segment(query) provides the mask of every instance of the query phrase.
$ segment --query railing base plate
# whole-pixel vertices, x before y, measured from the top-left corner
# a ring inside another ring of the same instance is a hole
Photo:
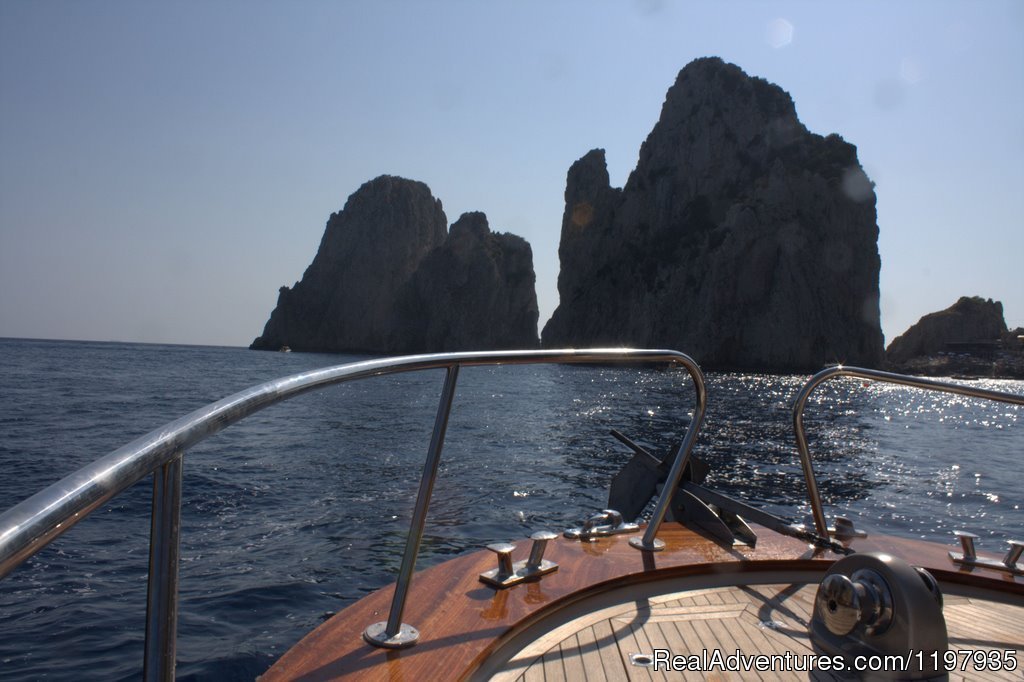
[[[660,551],[665,548],[665,544],[662,540],[655,538],[650,545],[645,544],[643,536],[634,536],[629,539],[630,546],[643,551]]]
[[[381,621],[366,628],[363,633],[363,639],[370,644],[378,647],[396,649],[411,647],[418,641],[419,633],[415,627],[402,623],[398,633],[389,637],[386,632],[388,623]]]

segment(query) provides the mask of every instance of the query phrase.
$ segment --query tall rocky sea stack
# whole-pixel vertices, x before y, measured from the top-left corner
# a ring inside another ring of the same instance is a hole
[[[491,232],[483,213],[464,214],[448,231],[445,213],[424,183],[384,175],[363,185],[351,196],[342,211],[331,215],[314,260],[294,288],[281,287],[277,304],[263,332],[250,347],[275,351],[283,346],[308,351],[391,353],[536,347],[538,313],[532,255],[529,243],[517,236]]]
[[[874,187],[859,165],[855,148],[836,135],[824,137],[810,133],[798,120],[793,101],[784,90],[717,58],[704,58],[686,65],[669,91],[660,118],[640,150],[639,161],[623,189],[611,188],[603,150],[592,150],[569,169],[560,244],[559,305],[543,332],[544,346],[622,345],[679,348],[710,367],[806,370],[836,361],[877,366],[883,358],[878,282],[880,266]]]

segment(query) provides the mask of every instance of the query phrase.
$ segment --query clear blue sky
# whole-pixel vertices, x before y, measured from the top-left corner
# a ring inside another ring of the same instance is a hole
[[[659,0],[494,2],[72,2],[4,0],[0,5],[0,336],[245,345],[261,332],[281,286],[294,284],[314,256],[327,218],[364,182],[385,172],[424,181],[442,201],[450,224],[464,211],[484,210],[493,229],[523,235],[533,246],[542,325],[557,304],[558,243],[566,172],[572,162],[594,147],[606,148],[613,184],[623,184],[679,70],[696,56],[717,55],[781,86],[793,96],[801,120],[815,133],[838,133],[858,147],[860,161],[877,185],[883,328],[888,343],[922,315],[951,305],[962,294],[1001,299],[1010,326],[1024,325],[1024,3],[1011,1],[907,2],[672,2]]]

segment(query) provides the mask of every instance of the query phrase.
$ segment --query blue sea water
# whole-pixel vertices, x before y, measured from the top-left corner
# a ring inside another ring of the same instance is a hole
[[[185,457],[177,673],[183,679],[252,679],[324,618],[395,579],[444,373],[437,371],[356,382],[309,394],[259,412],[188,452]],[[421,567],[490,542],[520,540],[539,528],[561,529],[605,506],[609,479],[631,455],[607,433],[614,427],[663,454],[684,432],[695,400],[686,372],[558,365],[466,369],[462,372],[421,553]],[[981,534],[980,547],[998,552],[1024,528],[1024,496],[1020,475],[1024,409],[898,387],[844,380],[823,385],[812,397],[806,421],[828,516],[842,513],[870,531],[951,543],[951,530],[962,528]],[[252,352],[247,349],[0,339],[0,511],[109,451],[196,408],[259,382],[360,357]],[[0,582],[0,680],[135,679],[141,671],[151,487],[148,479],[111,501]],[[694,454],[712,463],[709,486],[797,520],[810,520],[792,432],[790,405],[806,375],[709,374],[709,412]],[[985,380],[982,386],[1024,394],[1024,382]]]

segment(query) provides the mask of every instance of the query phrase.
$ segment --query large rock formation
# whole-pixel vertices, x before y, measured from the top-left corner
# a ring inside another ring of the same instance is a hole
[[[330,216],[317,255],[294,288],[281,287],[277,304],[261,336],[254,341],[251,348],[276,350],[285,345],[294,350],[379,353],[536,347],[537,307],[530,245],[517,236],[490,233],[484,214],[466,214],[453,226],[450,235],[441,205],[424,183],[384,175],[363,185],[350,197],[343,210]]]
[[[836,135],[813,135],[798,121],[791,97],[778,87],[715,58],[705,58],[684,67],[668,94],[659,120],[641,148],[638,164],[623,189],[611,188],[603,150],[593,150],[569,168],[560,246],[559,305],[543,332],[544,346],[628,345],[678,348],[711,367],[806,370],[837,361],[877,366],[883,358],[878,297],[879,261],[874,187],[858,163],[856,149]]]
[[[950,307],[944,310],[926,315],[904,333],[892,341],[886,351],[886,358],[889,363],[899,365],[915,358],[935,355],[943,351],[954,350],[961,344],[987,344],[997,345],[1008,333],[1001,302],[976,297],[962,297]]]
[[[519,236],[491,232],[484,213],[465,213],[452,226],[444,244],[427,255],[418,268],[399,290],[395,308],[395,328],[390,345],[391,350],[402,352],[519,348],[532,348],[538,345],[537,333],[538,311],[531,247]]]

